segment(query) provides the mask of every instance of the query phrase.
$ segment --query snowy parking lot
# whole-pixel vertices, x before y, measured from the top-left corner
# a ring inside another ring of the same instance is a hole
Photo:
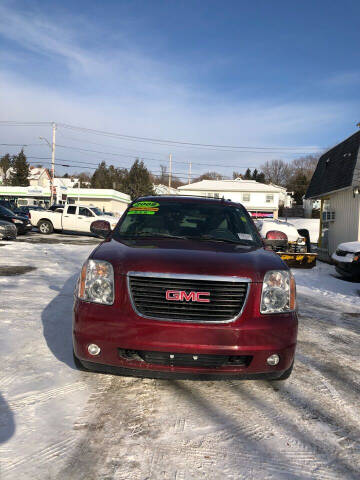
[[[359,405],[360,383],[360,284],[337,279],[333,267],[321,263],[313,270],[296,270],[299,310],[299,339],[293,375],[285,382],[249,381],[189,381],[144,379],[96,374],[75,370],[72,358],[71,328],[72,294],[80,266],[99,240],[86,237],[73,237],[72,242],[58,234],[50,243],[29,237],[28,241],[0,243],[0,281],[0,337],[1,359],[0,384],[0,480],[85,479],[127,480],[250,479],[360,479],[360,422]]]

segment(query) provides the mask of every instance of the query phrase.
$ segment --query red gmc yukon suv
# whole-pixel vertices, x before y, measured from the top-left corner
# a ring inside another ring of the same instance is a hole
[[[79,368],[112,373],[158,378],[175,376],[179,378],[255,378],[284,379],[289,377],[292,370],[297,337],[297,321],[294,278],[288,268],[278,255],[266,250],[252,220],[243,206],[230,201],[197,197],[164,196],[139,198],[130,205],[112,233],[108,222],[100,220],[93,223],[92,232],[106,239],[92,253],[82,268],[75,295],[73,330],[74,360]]]

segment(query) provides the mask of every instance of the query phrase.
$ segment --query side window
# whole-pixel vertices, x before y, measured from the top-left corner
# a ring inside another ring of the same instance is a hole
[[[75,214],[76,212],[76,208],[78,207],[74,206],[69,206],[67,210],[67,214]]]
[[[242,198],[243,202],[249,202],[250,200],[250,193],[243,193]]]
[[[92,217],[93,215],[90,211],[89,209],[83,207],[79,207],[79,215],[81,216]]]
[[[274,199],[274,196],[271,194],[267,194],[266,197],[266,203],[272,203]]]

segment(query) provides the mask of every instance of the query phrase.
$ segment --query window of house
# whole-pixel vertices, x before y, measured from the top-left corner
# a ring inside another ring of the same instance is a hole
[[[243,193],[242,198],[243,202],[249,202],[250,200],[250,193]]]
[[[272,203],[274,200],[274,195],[270,194],[267,194],[266,197],[266,203]]]
[[[69,206],[67,210],[67,214],[75,214],[76,212],[76,208],[78,207],[74,206]]]
[[[220,194],[218,193],[214,193],[214,198],[220,198]]]

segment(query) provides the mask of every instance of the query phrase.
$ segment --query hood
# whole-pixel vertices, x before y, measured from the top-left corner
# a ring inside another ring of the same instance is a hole
[[[175,239],[160,239],[139,239],[132,241],[110,239],[100,244],[92,254],[91,258],[109,261],[114,266],[115,274],[126,274],[131,271],[170,273],[185,273],[192,274],[237,276],[250,278],[253,282],[262,282],[265,272],[269,270],[288,270],[288,268],[278,255],[262,248],[216,242]]]

